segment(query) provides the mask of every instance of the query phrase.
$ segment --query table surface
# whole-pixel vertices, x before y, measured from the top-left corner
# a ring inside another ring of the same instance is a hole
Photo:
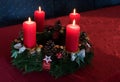
[[[120,6],[112,6],[114,7],[105,8],[91,11],[85,12],[80,13],[81,15],[80,25],[81,31],[86,31],[89,36],[94,48],[94,57],[92,63],[84,68],[85,69],[81,69],[73,74],[68,75],[58,78],[60,79],[55,79],[46,72],[35,72],[24,75],[18,69],[11,65],[10,60],[11,62],[10,46],[11,42],[17,37],[19,33],[22,28],[22,24],[9,26],[2,28],[0,28],[0,72],[0,82],[39,82],[37,81],[44,82],[59,82],[63,81],[63,82],[67,81],[72,82],[79,82],[77,81],[84,82],[111,82],[115,81],[116,82],[120,82],[120,58],[120,11],[117,9],[120,9]],[[69,22],[69,18],[68,16],[65,16],[56,18],[46,20],[45,24],[48,25],[52,25],[56,22],[54,21],[60,20],[62,24],[62,25],[66,26]]]

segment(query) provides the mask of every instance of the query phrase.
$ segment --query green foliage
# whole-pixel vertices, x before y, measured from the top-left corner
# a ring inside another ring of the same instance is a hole
[[[18,68],[26,73],[28,72],[37,71],[42,71],[42,57],[43,59],[42,54],[36,55],[32,55],[28,53],[28,50],[26,50],[22,53],[20,55],[19,53],[17,57],[12,60],[12,64],[16,66]]]
[[[55,61],[52,62],[50,72],[55,78],[57,78],[61,76],[75,72],[78,68],[78,64],[74,61],[69,60],[71,59],[66,60],[68,59],[64,60],[66,59],[59,59],[57,62]]]
[[[86,58],[85,56],[84,60],[86,64],[90,64],[93,57],[94,57],[94,53],[91,51],[92,52],[86,53]]]
[[[52,61],[50,70],[50,74],[56,78],[57,78],[64,75],[73,73],[80,68],[87,64],[89,64],[93,56],[93,53],[89,53],[89,55],[88,53],[84,59],[84,64],[82,61],[78,61],[80,62],[79,65],[77,61],[76,63],[77,59],[76,57],[76,61],[71,61],[70,58],[65,59],[61,58],[63,59],[54,59],[57,61]],[[28,53],[27,49],[26,51],[23,52],[25,53],[19,54],[18,55],[16,58],[13,58],[12,63],[14,65],[19,69],[25,73],[36,71],[42,71],[43,67],[42,69],[42,62],[44,57],[43,57],[42,53],[39,55],[32,55],[28,54]]]

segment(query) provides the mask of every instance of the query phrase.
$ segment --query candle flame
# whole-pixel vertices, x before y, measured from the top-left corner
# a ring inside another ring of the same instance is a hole
[[[76,23],[74,18],[72,26],[73,25],[77,24]]]
[[[28,16],[28,21],[31,22],[31,18],[29,17]]]
[[[74,15],[76,13],[76,9],[74,7],[73,11]]]
[[[41,11],[41,6],[39,6],[39,11]]]

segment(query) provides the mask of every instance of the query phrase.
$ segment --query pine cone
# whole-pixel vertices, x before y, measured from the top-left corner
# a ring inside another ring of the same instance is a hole
[[[86,41],[87,34],[85,32],[81,32],[80,37],[80,41],[84,41],[82,42]]]
[[[54,26],[54,30],[57,31],[59,31],[61,28],[61,26],[62,28],[61,23],[59,19],[55,24]]]
[[[43,54],[46,55],[50,56],[54,55],[57,51],[55,47],[55,45],[53,41],[51,40],[49,40],[49,42],[48,40],[46,44],[43,48]]]

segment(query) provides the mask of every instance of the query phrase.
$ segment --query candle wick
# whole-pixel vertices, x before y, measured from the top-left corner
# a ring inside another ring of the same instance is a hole
[[[73,21],[73,25],[75,25],[76,21],[75,23],[75,18]]]
[[[31,20],[30,16],[28,19],[29,23]]]
[[[41,11],[41,7],[39,5],[39,11]]]
[[[74,7],[73,13],[75,14],[76,13],[76,9]]]

